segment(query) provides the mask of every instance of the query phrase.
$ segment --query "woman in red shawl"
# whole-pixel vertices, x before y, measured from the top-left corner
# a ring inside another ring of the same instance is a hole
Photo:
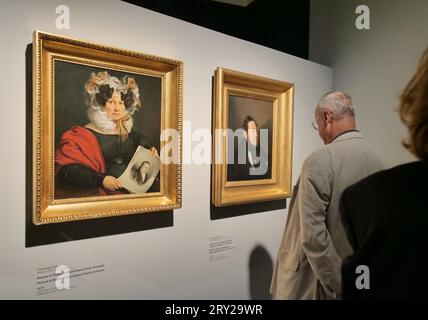
[[[126,192],[117,178],[123,173],[139,145],[152,150],[152,154],[157,154],[157,150],[149,145],[147,140],[140,134],[132,129],[133,123],[132,114],[140,108],[139,90],[135,80],[131,77],[126,76],[121,80],[109,75],[106,71],[91,74],[85,86],[86,102],[88,106],[88,115],[90,122],[83,127],[75,126],[66,131],[61,138],[55,157],[57,185],[69,188],[78,188],[83,191],[91,190],[91,194],[98,195]],[[64,197],[60,193],[57,197]]]

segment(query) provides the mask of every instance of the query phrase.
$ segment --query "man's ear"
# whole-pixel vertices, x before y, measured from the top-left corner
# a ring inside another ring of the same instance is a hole
[[[325,124],[330,123],[328,122],[332,122],[333,118],[333,113],[329,110],[327,109],[323,111],[323,119]]]

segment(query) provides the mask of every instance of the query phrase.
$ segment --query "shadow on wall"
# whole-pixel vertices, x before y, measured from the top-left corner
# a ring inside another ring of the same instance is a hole
[[[254,300],[272,300],[272,296],[269,292],[273,271],[273,262],[271,258],[266,249],[263,246],[259,245],[252,250],[249,261],[249,266],[250,298]]]

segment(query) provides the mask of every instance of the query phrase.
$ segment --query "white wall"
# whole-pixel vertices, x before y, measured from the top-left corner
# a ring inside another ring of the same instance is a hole
[[[334,89],[348,92],[353,96],[357,114],[358,126],[371,143],[386,160],[392,165],[414,160],[414,157],[401,146],[401,141],[406,135],[406,131],[399,119],[397,109],[399,95],[416,69],[417,62],[428,44],[428,0],[328,0],[311,0],[310,46],[310,59],[334,68]],[[371,15],[370,19],[371,29],[361,31],[356,29],[355,22],[357,15],[354,10],[361,4],[368,5]]]
[[[313,120],[313,109],[318,98],[332,87],[332,72],[329,68],[231,37],[118,1],[22,1],[1,1],[0,26],[3,41],[1,53],[2,72],[1,86],[4,90],[0,106],[3,116],[0,132],[1,150],[7,150],[7,154],[2,152],[0,194],[2,207],[0,213],[0,298],[148,298],[250,299],[249,258],[252,251],[258,244],[265,248],[274,261],[285,221],[285,210],[260,213],[221,220],[211,221],[209,212],[210,190],[210,166],[185,165],[183,169],[183,208],[174,212],[174,227],[29,248],[25,248],[25,115],[25,46],[32,42],[32,34],[35,29],[118,47],[177,59],[184,62],[184,120],[192,122],[193,129],[211,127],[211,78],[215,69],[220,66],[295,83],[295,114],[293,182],[296,181],[303,159],[321,143],[310,124]],[[74,268],[105,264],[105,272],[96,276],[78,279],[73,283],[74,289],[44,296],[36,296],[36,268],[64,264]],[[236,247],[233,256],[227,259],[210,263],[208,259],[208,238],[220,234],[230,236]],[[71,30],[55,29],[55,7],[60,4],[67,4],[71,10]]]

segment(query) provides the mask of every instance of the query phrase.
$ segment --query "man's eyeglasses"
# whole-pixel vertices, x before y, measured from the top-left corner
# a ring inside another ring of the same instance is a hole
[[[318,131],[319,129],[316,121],[312,122],[311,124],[314,129],[314,130]]]

